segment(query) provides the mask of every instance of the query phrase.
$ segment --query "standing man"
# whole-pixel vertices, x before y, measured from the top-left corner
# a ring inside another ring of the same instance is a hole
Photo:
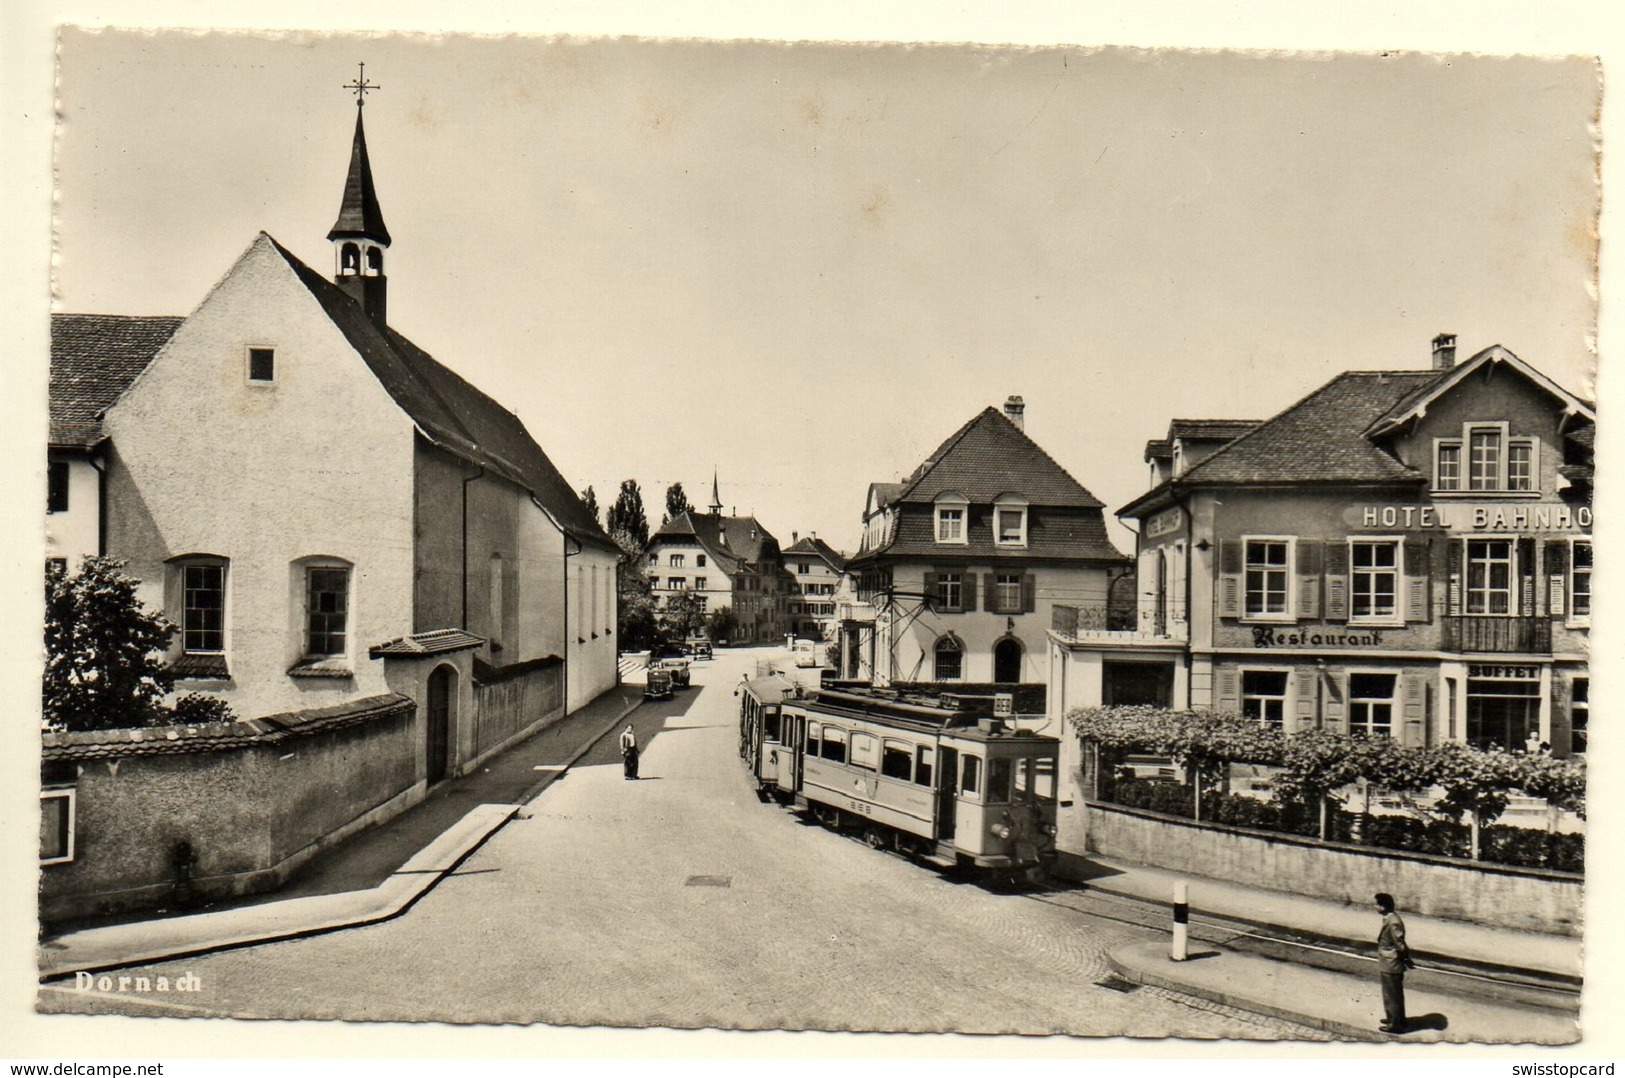
[[[1382,915],[1382,921],[1377,940],[1377,952],[1385,1017],[1379,1027],[1382,1031],[1392,1033],[1406,1033],[1407,1027],[1403,982],[1406,970],[1414,968],[1406,938],[1404,922],[1396,910],[1393,895],[1378,892],[1374,897],[1375,904]]]
[[[634,780],[638,778],[638,747],[633,726],[628,724],[620,736],[620,750],[623,757],[623,768],[624,778],[628,780]]]

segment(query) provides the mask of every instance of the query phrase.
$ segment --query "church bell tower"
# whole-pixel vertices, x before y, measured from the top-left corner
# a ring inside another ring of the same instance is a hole
[[[356,94],[357,113],[350,162],[338,218],[327,237],[335,249],[335,283],[360,304],[369,317],[381,325],[386,324],[387,282],[384,266],[386,249],[391,241],[381,213],[370,168],[362,119],[366,92],[381,88],[366,81],[363,62],[357,81],[344,87]]]

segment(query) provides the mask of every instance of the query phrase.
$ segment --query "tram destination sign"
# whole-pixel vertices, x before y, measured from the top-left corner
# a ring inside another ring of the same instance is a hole
[[[1591,530],[1593,519],[1592,507],[1545,504],[1531,505],[1462,502],[1421,505],[1373,505],[1351,506],[1343,512],[1343,519],[1349,526],[1369,529],[1444,530],[1459,532],[1582,532]]]

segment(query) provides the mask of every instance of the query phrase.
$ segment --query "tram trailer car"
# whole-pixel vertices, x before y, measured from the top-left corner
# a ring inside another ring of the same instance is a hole
[[[972,868],[993,876],[1036,877],[1053,862],[1059,741],[971,713],[962,697],[904,697],[886,690],[824,689],[803,700],[791,694],[778,700],[777,745],[766,739],[774,724],[761,723],[760,758],[775,758],[772,780],[758,769],[758,782],[774,784],[760,796],[791,803],[833,828],[860,832],[871,846],[893,849],[937,866]]]
[[[742,683],[737,694],[740,698],[739,753],[755,779],[757,796],[761,801],[788,800],[779,793],[779,771],[781,763],[789,763],[789,754],[781,743],[782,705],[796,694],[798,686],[783,675],[776,673]]]

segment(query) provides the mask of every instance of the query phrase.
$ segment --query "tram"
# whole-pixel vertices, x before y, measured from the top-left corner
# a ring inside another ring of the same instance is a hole
[[[978,712],[978,699],[950,694],[923,696],[866,688],[826,688],[799,697],[793,685],[783,691],[765,679],[747,685],[741,695],[741,753],[751,764],[760,799],[794,806],[832,828],[859,834],[873,847],[891,849],[931,865],[972,869],[990,876],[1018,878],[1040,875],[1054,858],[1058,740]]]

